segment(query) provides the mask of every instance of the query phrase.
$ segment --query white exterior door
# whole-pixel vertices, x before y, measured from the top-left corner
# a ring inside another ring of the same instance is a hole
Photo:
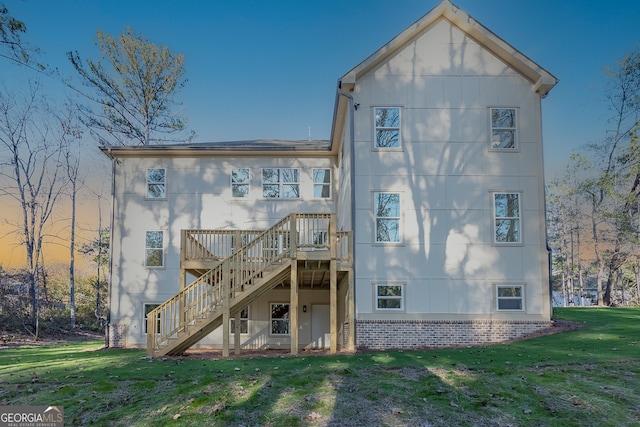
[[[311,331],[313,348],[320,349],[326,349],[330,348],[330,306],[322,304],[315,304],[311,306]]]

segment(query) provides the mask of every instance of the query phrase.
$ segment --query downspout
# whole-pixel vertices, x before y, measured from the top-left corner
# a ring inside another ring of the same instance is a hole
[[[547,253],[549,289],[549,309],[550,319],[553,320],[553,278],[552,255],[552,250],[549,244],[549,238],[547,228],[547,202],[546,181],[544,169],[544,150],[542,134],[542,107],[541,103],[542,99],[546,98],[547,94],[546,92],[545,94],[540,96],[539,106],[540,140],[540,144],[541,166],[543,187],[542,191],[543,197],[544,232],[545,244]]]
[[[353,290],[353,300],[355,305],[356,297],[356,246],[355,232],[356,228],[355,199],[355,135],[354,124],[355,106],[353,96],[341,90],[341,81],[338,81],[338,95],[346,97],[349,101],[349,119],[350,132],[349,136],[350,142],[350,180],[351,192],[350,196],[351,212],[351,225],[353,244],[352,255],[353,259],[352,264],[353,279],[354,283]],[[352,307],[353,313],[353,320],[355,324],[356,318],[355,307]],[[353,341],[355,347],[356,339],[356,329],[354,324],[354,333]]]
[[[116,181],[115,177],[117,160],[112,154],[111,147],[108,147],[107,156],[111,159],[112,163],[111,197],[110,233],[109,250],[108,287],[108,293],[107,300],[108,300],[105,331],[105,340],[106,338],[105,348],[109,348],[110,344],[110,323],[111,305],[112,289],[113,267],[113,248],[115,213],[115,189]]]

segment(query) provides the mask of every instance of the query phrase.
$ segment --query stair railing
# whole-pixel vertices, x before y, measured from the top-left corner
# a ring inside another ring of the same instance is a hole
[[[192,283],[147,314],[147,351],[150,356],[165,342],[201,318],[205,318],[207,314],[221,307],[225,297],[223,289],[228,289],[228,298],[232,299],[249,286],[253,285],[266,269],[281,262],[284,257],[295,257],[299,246],[304,249],[318,249],[329,248],[328,230],[331,214],[290,214],[234,252],[219,265],[200,276]]]

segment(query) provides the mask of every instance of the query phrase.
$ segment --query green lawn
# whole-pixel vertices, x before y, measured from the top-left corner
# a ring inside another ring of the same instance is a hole
[[[143,351],[121,350],[98,351],[100,342],[0,350],[0,405],[64,405],[66,425],[143,426],[187,425],[192,426],[383,426],[640,426],[640,308],[575,308],[556,310],[555,317],[585,324],[579,330],[507,344],[459,349],[415,351],[364,352],[353,355],[285,357],[262,357],[229,360],[147,359]]]

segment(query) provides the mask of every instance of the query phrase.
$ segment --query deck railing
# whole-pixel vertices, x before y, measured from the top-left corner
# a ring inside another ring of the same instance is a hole
[[[181,257],[182,261],[197,260],[221,260],[233,254],[235,250],[249,243],[265,230],[207,230],[189,229],[182,231],[182,244]],[[297,241],[297,250],[329,250],[331,245],[329,243],[329,226],[331,219],[331,214],[295,214]],[[337,232],[336,254],[338,259],[345,260],[349,258],[350,232]]]
[[[206,258],[224,258],[220,264],[203,274],[177,294],[147,314],[147,351],[150,356],[171,337],[175,337],[189,325],[207,317],[208,313],[220,308],[227,297],[227,302],[249,286],[255,285],[256,281],[266,269],[279,263],[286,257],[295,258],[298,250],[329,250],[333,257],[347,257],[350,252],[348,232],[335,233],[335,220],[332,214],[291,214],[264,231],[192,230],[183,231],[182,259],[193,259],[198,256]],[[237,248],[237,242],[243,242],[241,246]]]

